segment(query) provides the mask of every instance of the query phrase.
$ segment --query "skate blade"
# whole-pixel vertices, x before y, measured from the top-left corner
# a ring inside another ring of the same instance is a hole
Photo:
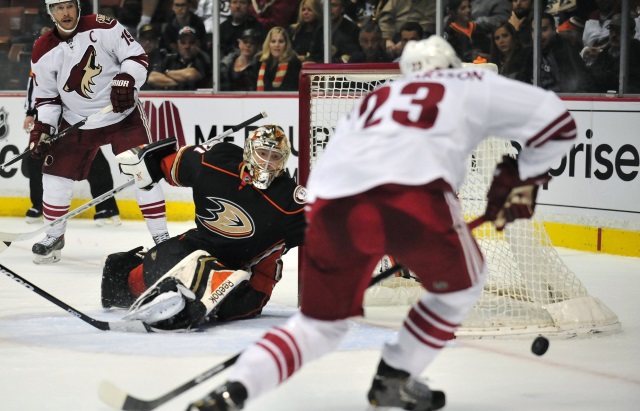
[[[46,255],[42,255],[34,254],[33,261],[36,265],[52,264],[57,262],[60,261],[61,257],[61,252],[60,250],[56,250],[51,252],[51,253]]]
[[[96,226],[101,227],[108,225],[114,226],[118,226],[122,225],[122,222],[119,216],[114,216],[116,217],[103,218],[95,220]]]
[[[39,217],[26,217],[25,220],[27,224],[42,224],[44,221],[43,215]]]

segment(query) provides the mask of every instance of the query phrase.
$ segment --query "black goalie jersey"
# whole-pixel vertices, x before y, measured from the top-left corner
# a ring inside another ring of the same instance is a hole
[[[303,240],[305,227],[304,210],[306,190],[286,174],[276,178],[265,191],[251,185],[251,177],[243,169],[243,149],[236,145],[222,142],[214,145],[208,150],[201,146],[190,146],[182,148],[174,157],[172,164],[163,164],[165,175],[170,184],[177,186],[192,187],[195,206],[195,220],[197,228],[187,232],[184,239],[196,248],[205,250],[222,261],[228,267],[237,269],[243,267],[272,248],[283,244],[288,249],[301,245]]]

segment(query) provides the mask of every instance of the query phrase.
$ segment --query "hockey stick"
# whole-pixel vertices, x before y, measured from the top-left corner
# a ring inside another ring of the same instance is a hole
[[[52,143],[83,126],[87,123],[99,117],[112,111],[113,109],[112,105],[108,105],[99,111],[70,126],[62,131],[54,135],[49,138],[50,143]],[[27,156],[31,150],[28,147],[25,151],[4,163],[1,167],[3,169],[13,164]]]
[[[105,380],[101,382],[98,391],[100,399],[105,403],[115,409],[124,410],[136,410],[141,411],[152,410],[173,399],[188,390],[229,368],[234,365],[240,355],[240,353],[211,368],[203,372],[180,386],[161,396],[155,399],[149,400],[143,400],[135,397],[127,393],[110,382]],[[399,271],[403,269],[403,265],[397,264],[373,277],[369,285],[370,287],[389,277]]]
[[[13,241],[20,241],[30,239],[56,225],[63,223],[79,214],[109,198],[113,197],[117,193],[134,184],[133,179],[97,197],[81,206],[36,230],[32,232],[24,233],[6,233],[0,232],[0,253],[7,249]],[[219,140],[230,135],[263,118],[267,118],[267,113],[264,111],[247,120],[206,141],[204,144]]]
[[[125,183],[99,196],[77,208],[41,227],[35,231],[24,233],[6,233],[0,232],[0,253],[4,251],[15,241],[23,241],[34,237],[40,233],[45,231],[52,227],[63,223],[87,210],[97,204],[111,197],[117,193],[134,184],[134,180],[132,179]]]
[[[28,289],[43,297],[49,301],[63,309],[72,315],[84,321],[94,327],[100,330],[105,331],[114,330],[112,331],[135,332],[155,332],[148,324],[141,321],[120,321],[108,322],[95,319],[79,311],[58,299],[17,274],[0,263],[0,271],[7,276]]]
[[[486,220],[484,216],[480,216],[467,223],[467,224],[470,230],[473,230],[481,225],[486,222]]]

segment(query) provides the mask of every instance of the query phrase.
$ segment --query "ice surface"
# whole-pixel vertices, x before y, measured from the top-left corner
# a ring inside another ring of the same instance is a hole
[[[297,281],[297,255],[295,249],[286,256],[284,277],[261,318],[212,327],[204,331],[181,334],[133,334],[99,331],[6,277],[0,278],[0,411],[39,410],[110,410],[97,397],[99,381],[106,379],[141,399],[156,398],[238,352],[258,338],[272,325],[281,323],[296,310]],[[576,272],[589,291],[617,313],[622,323],[623,333],[609,336],[569,340],[552,340],[549,350],[542,358],[530,353],[531,340],[465,340],[451,343],[425,373],[432,387],[445,390],[448,397],[447,411],[551,410],[555,411],[638,410],[640,402],[640,339],[640,259],[588,253],[560,249],[561,257]],[[400,322],[389,323],[389,318],[400,319],[406,307],[368,311],[371,321],[356,321],[338,350],[307,366],[283,386],[246,406],[247,411],[341,411],[366,409],[366,394],[384,341],[393,335]],[[26,242],[16,242],[0,255],[0,263],[71,306],[97,319],[109,321],[121,319],[122,310],[103,310],[100,305],[101,262],[107,254],[153,244],[143,222],[124,221],[121,227],[95,227],[92,220],[70,220],[61,262],[40,267],[31,262],[31,246],[40,236]],[[164,405],[158,410],[184,410],[188,403],[202,396],[224,380],[224,372]],[[28,232],[39,227],[25,224],[23,218],[0,218],[0,230],[4,232]],[[175,235],[192,227],[192,223],[170,223],[171,234]],[[387,326],[374,326],[383,316]]]

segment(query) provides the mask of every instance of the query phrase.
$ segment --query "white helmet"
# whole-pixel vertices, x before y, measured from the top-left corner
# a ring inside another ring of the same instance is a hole
[[[282,128],[277,125],[273,124],[259,127],[245,140],[243,159],[247,169],[252,178],[252,184],[257,188],[262,189],[266,189],[275,178],[283,174],[291,152],[289,141]],[[271,160],[273,153],[280,155],[278,160]]]
[[[45,0],[46,10],[49,15],[60,31],[61,30],[70,33],[76,28],[79,21],[80,16],[81,12],[80,1],[78,0]],[[78,21],[76,22],[76,26],[71,30],[70,31],[66,30],[59,26],[57,21],[54,18],[51,12],[51,6],[57,4],[66,2],[70,2],[68,1],[72,1],[76,4],[78,11]]]
[[[438,68],[461,67],[461,62],[452,46],[446,40],[439,36],[432,34],[429,38],[418,41],[409,41],[405,46],[400,59],[400,63],[401,72],[406,76],[415,73],[420,73],[432,70]]]

